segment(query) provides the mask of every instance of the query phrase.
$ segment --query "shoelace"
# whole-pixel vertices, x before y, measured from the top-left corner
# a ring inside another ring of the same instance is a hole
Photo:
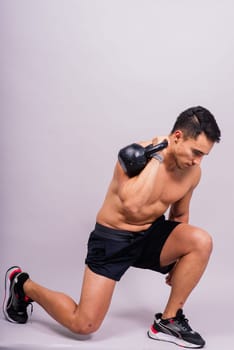
[[[180,315],[176,317],[176,319],[181,326],[182,326],[184,330],[189,331],[191,331],[192,330],[188,323],[189,321],[182,312]]]

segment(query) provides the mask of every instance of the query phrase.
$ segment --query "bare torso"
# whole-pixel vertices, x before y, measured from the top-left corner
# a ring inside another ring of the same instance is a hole
[[[97,222],[103,225],[113,228],[127,230],[135,232],[145,230],[159,217],[164,214],[171,205],[184,200],[182,199],[188,197],[197,183],[200,176],[200,167],[190,167],[185,171],[169,170],[166,163],[159,164],[157,160],[152,159],[145,169],[143,170],[144,174],[140,174],[138,179],[129,179],[118,162],[116,165],[113,177],[111,182],[103,204],[97,216]],[[132,208],[134,205],[134,197],[138,203],[141,199],[143,204],[138,206],[137,210],[131,210],[131,206],[126,206],[121,194],[122,188],[128,186],[127,195],[132,198]],[[154,178],[151,175],[142,180],[142,186],[136,182],[141,180],[140,177],[147,176],[147,171],[149,174],[154,171]],[[147,181],[152,183],[150,188],[146,186]],[[145,195],[148,190],[147,197]]]

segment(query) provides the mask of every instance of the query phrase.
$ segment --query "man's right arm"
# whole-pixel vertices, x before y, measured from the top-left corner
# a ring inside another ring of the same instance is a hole
[[[116,178],[118,185],[118,194],[121,201],[123,205],[126,210],[133,213],[137,213],[143,206],[147,204],[150,198],[155,187],[156,180],[160,163],[158,160],[153,158],[148,163],[144,169],[142,170],[140,174],[134,177],[130,178],[125,174],[122,168],[118,162],[116,166],[115,173]]]

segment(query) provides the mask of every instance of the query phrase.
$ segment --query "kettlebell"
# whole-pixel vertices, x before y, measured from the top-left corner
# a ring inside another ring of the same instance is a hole
[[[152,155],[162,150],[168,146],[168,142],[166,139],[156,145],[151,144],[145,147],[142,146],[136,143],[133,143],[121,149],[118,154],[118,159],[124,171],[129,177],[133,177],[139,174],[144,168],[150,159],[151,159]]]

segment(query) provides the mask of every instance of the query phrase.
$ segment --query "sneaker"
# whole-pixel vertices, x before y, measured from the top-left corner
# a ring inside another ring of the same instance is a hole
[[[23,272],[19,266],[13,266],[7,270],[5,277],[5,295],[3,305],[3,312],[7,320],[14,323],[18,323],[22,324],[27,322],[28,318],[27,309],[28,305],[31,305],[31,314],[32,312],[32,300],[26,296],[23,290],[23,284],[29,277],[28,273]]]
[[[188,321],[183,313],[182,309],[179,309],[175,317],[168,319],[162,319],[162,314],[160,313],[155,315],[154,323],[151,327],[148,332],[148,336],[153,339],[158,340],[174,343],[182,347],[187,348],[200,348],[204,347],[205,343],[201,336],[190,327]]]

